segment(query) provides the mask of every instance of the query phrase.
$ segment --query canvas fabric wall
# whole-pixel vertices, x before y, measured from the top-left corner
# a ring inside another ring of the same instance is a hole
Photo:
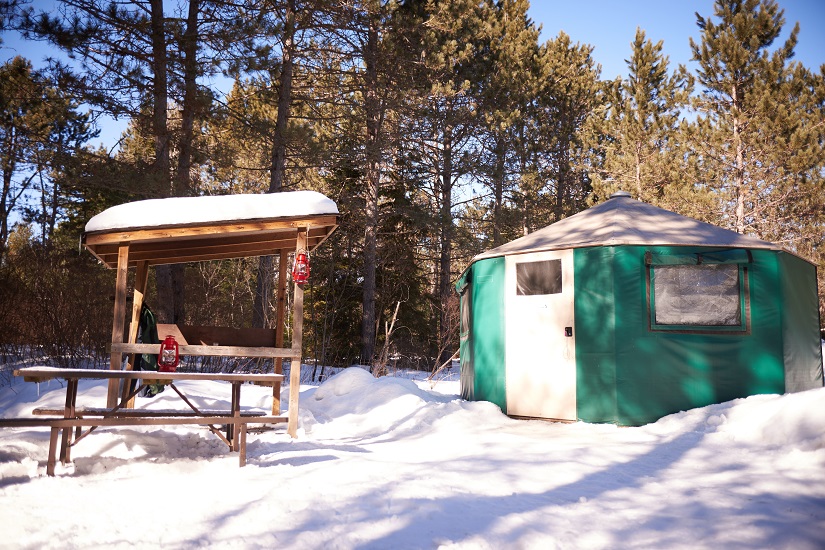
[[[645,254],[680,255],[713,252],[710,248],[628,246],[584,248],[576,251],[578,356],[577,388],[579,395],[579,419],[593,422],[615,422],[622,425],[642,425],[671,413],[751,395],[808,389],[822,385],[816,321],[811,323],[811,311],[816,309],[816,286],[811,284],[810,264],[788,255],[766,250],[751,250],[753,261],[742,265],[747,270],[749,323],[745,333],[708,330],[686,331],[658,331],[650,329],[649,289],[646,277]],[[806,381],[786,390],[786,371],[792,380],[802,379]],[[787,299],[793,288],[808,285],[793,299]],[[811,287],[815,298],[810,300]]]

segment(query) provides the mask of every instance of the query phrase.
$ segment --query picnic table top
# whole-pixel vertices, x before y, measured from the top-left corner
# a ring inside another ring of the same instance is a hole
[[[27,381],[38,382],[57,378],[70,379],[143,379],[176,381],[183,380],[196,380],[238,382],[251,382],[261,384],[269,384],[283,381],[283,374],[233,373],[177,372],[135,371],[92,369],[72,369],[49,367],[26,367],[14,370],[14,375],[22,377]]]

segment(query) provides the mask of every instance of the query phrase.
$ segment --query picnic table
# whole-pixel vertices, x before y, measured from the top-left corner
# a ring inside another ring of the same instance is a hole
[[[20,368],[14,374],[35,382],[57,378],[67,380],[65,409],[35,409],[34,418],[0,419],[0,427],[40,426],[52,428],[47,473],[53,476],[57,454],[57,440],[61,429],[60,461],[70,462],[72,446],[99,426],[172,425],[179,424],[206,425],[240,455],[240,464],[244,465],[246,429],[249,423],[273,424],[286,421],[288,435],[297,436],[303,329],[303,286],[295,281],[292,301],[291,346],[285,347],[287,268],[289,252],[310,254],[332,235],[339,223],[337,205],[324,195],[309,190],[267,194],[181,197],[137,201],[114,206],[90,219],[82,237],[82,245],[104,265],[116,272],[109,370],[37,368]],[[265,256],[279,256],[275,328],[191,326],[176,323],[158,324],[159,337],[172,336],[177,340],[181,357],[252,357],[272,361],[273,374],[201,373],[159,373],[135,370],[136,360],[141,354],[159,354],[159,344],[138,343],[139,317],[146,296],[150,267],[173,264]],[[232,405],[227,411],[207,411],[196,408],[173,382],[184,380],[212,380],[232,383]],[[167,382],[190,409],[160,412],[134,408],[134,398],[146,383]],[[272,409],[270,414],[240,411],[240,387],[248,382],[272,386]],[[105,379],[109,381],[105,408],[77,408],[77,382],[87,379]],[[283,380],[282,361],[290,360],[290,385],[287,415],[281,415],[280,388]],[[215,424],[226,425],[226,436],[222,434]],[[132,311],[127,311],[128,295],[131,291]],[[132,380],[142,381],[134,390]],[[135,269],[129,285],[130,269]]]
[[[66,381],[65,405],[63,409],[34,409],[32,418],[0,419],[0,427],[47,427],[51,429],[46,475],[54,476],[57,457],[58,439],[60,439],[60,461],[64,464],[71,462],[71,450],[77,443],[99,427],[163,425],[203,425],[227,444],[231,452],[239,452],[239,466],[246,464],[246,446],[247,426],[251,423],[269,425],[287,422],[286,415],[271,415],[258,411],[240,410],[241,387],[247,383],[279,387],[284,377],[280,374],[165,372],[124,370],[68,369],[45,367],[30,367],[15,370],[14,374],[29,382],[41,382],[53,379],[62,379]],[[124,393],[124,397],[114,407],[97,408],[77,407],[78,384],[80,380],[100,380],[121,381],[128,389],[135,380],[134,388]],[[205,409],[198,408],[175,383],[179,381],[219,381],[232,383],[230,408],[225,410]],[[170,410],[135,409],[125,407],[147,384],[166,383],[189,408]],[[216,425],[226,426],[224,434]]]

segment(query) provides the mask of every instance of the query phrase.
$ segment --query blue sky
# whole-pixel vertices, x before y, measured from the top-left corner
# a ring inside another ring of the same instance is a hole
[[[573,41],[594,46],[593,59],[602,66],[602,79],[626,74],[626,61],[630,54],[630,44],[634,39],[637,26],[645,30],[647,38],[655,42],[663,40],[664,53],[669,56],[672,68],[681,62],[694,72],[696,66],[689,61],[692,55],[689,44],[690,37],[699,42],[700,32],[696,24],[695,12],[707,18],[713,16],[713,0],[532,0],[529,15],[536,24],[542,26],[541,42],[549,40],[563,30]],[[795,22],[801,23],[795,59],[816,72],[825,61],[825,0],[778,0],[778,5],[784,10],[786,23],[783,29],[782,42],[786,39]]]
[[[576,42],[594,45],[593,57],[602,67],[602,79],[626,75],[626,63],[637,26],[644,29],[648,38],[654,41],[663,40],[664,53],[669,56],[672,70],[679,63],[686,64],[693,73],[697,67],[690,60],[689,36],[699,42],[699,30],[696,24],[695,11],[708,18],[713,16],[713,0],[532,0],[529,15],[534,22],[542,27],[541,42],[551,39],[563,30]],[[779,0],[778,4],[785,12],[786,22],[781,40],[785,40],[794,23],[798,21],[801,26],[795,59],[816,72],[825,60],[825,0]],[[42,43],[23,43],[15,36],[4,32],[2,37],[4,42],[0,47],[0,62],[19,54],[29,57],[37,66],[48,50]],[[115,144],[125,123],[110,123],[103,128],[99,141],[110,147]],[[33,6],[52,5],[55,0],[34,0]]]

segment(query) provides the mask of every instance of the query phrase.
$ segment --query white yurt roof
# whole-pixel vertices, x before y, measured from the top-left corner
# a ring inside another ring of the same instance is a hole
[[[472,261],[520,253],[598,246],[631,245],[695,246],[783,250],[780,246],[754,237],[744,235],[687,217],[634,199],[626,192],[617,192],[607,201],[535,232],[478,255]]]

